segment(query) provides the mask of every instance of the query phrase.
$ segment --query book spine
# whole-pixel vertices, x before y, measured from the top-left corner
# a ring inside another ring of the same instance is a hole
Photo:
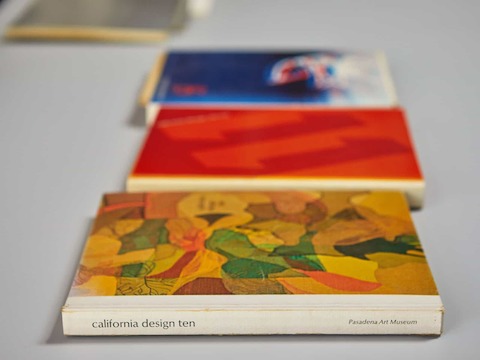
[[[161,108],[161,104],[159,103],[153,103],[153,102],[146,105],[145,110],[146,123],[148,126],[152,126],[155,122],[157,116]]]
[[[325,310],[204,310],[180,310],[174,311],[110,309],[98,311],[66,309],[62,312],[64,335],[103,335],[107,336],[114,335],[256,335],[279,334],[381,334],[440,335],[442,330],[443,310],[351,310],[347,309]]]

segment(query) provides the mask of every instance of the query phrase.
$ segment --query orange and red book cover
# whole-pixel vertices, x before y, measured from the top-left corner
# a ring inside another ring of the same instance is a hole
[[[405,192],[412,207],[421,207],[423,201],[424,181],[418,164],[404,113],[400,108],[388,109],[337,109],[323,110],[304,108],[287,109],[229,108],[207,108],[163,107],[149,132],[128,180],[127,188],[131,191],[177,190],[294,189],[351,190],[397,190]]]

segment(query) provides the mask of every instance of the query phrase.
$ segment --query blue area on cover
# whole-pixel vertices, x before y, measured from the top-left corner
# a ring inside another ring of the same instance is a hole
[[[280,52],[276,53],[256,52],[173,52],[169,53],[162,76],[151,101],[169,103],[303,103],[331,105],[365,105],[390,106],[394,102],[384,85],[380,68],[374,54],[356,53],[343,53],[331,51],[307,51],[303,52]]]

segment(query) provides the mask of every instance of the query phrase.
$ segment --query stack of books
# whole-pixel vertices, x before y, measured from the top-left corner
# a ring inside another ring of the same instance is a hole
[[[63,311],[64,333],[70,335],[283,334],[403,334],[438,335],[442,332],[443,307],[408,209],[422,207],[425,185],[403,110],[398,104],[384,54],[319,50],[287,52],[171,52],[159,58],[148,79],[141,99],[146,108],[147,135],[127,180],[126,193],[107,194],[103,198]]]

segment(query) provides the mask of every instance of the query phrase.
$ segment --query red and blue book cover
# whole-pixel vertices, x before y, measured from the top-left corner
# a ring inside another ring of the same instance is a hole
[[[350,106],[392,106],[397,103],[384,55],[380,52],[352,52],[328,50],[280,51],[172,51],[167,54],[162,74],[152,97],[152,102],[175,104],[276,104],[286,103]]]
[[[320,49],[312,49],[300,51],[241,51],[237,50],[223,51],[172,51],[160,57],[157,66],[151,88],[143,101],[147,106],[147,123],[152,124],[161,106],[167,105],[236,107],[241,106],[264,106],[287,107],[303,105],[321,108],[356,108],[393,107],[397,106],[397,99],[385,56],[382,52],[347,51]]]
[[[420,207],[423,200],[424,182],[408,129],[404,112],[400,108],[386,109],[362,109],[354,110],[302,108],[293,109],[223,108],[187,108],[166,106],[162,108],[149,132],[128,180],[127,189],[134,191],[205,189],[299,189],[350,190],[397,190],[406,192],[412,207]]]

